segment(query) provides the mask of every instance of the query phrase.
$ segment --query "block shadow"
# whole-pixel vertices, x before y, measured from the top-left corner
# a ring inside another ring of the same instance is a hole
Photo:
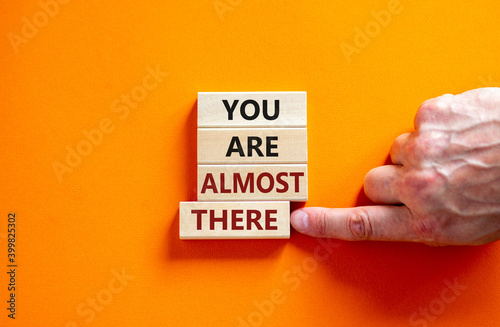
[[[287,239],[254,239],[232,240],[183,240],[179,239],[179,211],[177,210],[175,217],[167,233],[167,247],[168,260],[183,260],[202,259],[206,260],[215,259],[243,259],[241,260],[268,258],[278,258],[289,240]]]
[[[278,257],[289,240],[285,239],[228,240],[179,240],[179,213],[178,209],[166,234],[166,243],[168,259],[173,260],[208,259],[223,259],[227,258],[238,259],[249,259]],[[186,152],[185,163],[186,161],[185,179],[189,186],[185,195],[185,201],[197,201],[197,195],[197,99],[192,107],[184,128],[185,132],[184,136]]]
[[[185,125],[184,130],[185,131],[183,140],[185,141],[184,148],[188,151],[184,151],[185,155],[185,180],[188,186],[188,191],[185,197],[186,201],[197,201],[197,99],[191,108],[190,113],[187,120]]]

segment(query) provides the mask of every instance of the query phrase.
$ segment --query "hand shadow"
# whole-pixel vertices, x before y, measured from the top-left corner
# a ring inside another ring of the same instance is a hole
[[[480,258],[484,259],[485,253],[490,252],[492,244],[481,246],[457,246],[433,247],[417,243],[364,241],[354,242],[332,240],[334,250],[326,261],[320,263],[332,278],[342,283],[350,286],[371,305],[371,309],[378,314],[385,315],[392,317],[397,316],[406,320],[420,307],[428,307],[430,302],[440,296],[442,290],[446,287],[443,281],[448,280],[453,284],[456,277],[460,285],[467,285],[477,279],[477,273],[469,273],[475,270]],[[290,244],[300,248],[310,255],[314,255],[315,251],[321,244],[317,239],[292,231]],[[480,278],[492,280],[490,282],[484,281],[481,285],[483,294],[492,293],[485,298],[493,298],[495,293],[494,289],[488,286],[495,283],[491,273],[483,273]],[[365,195],[362,187],[356,199],[355,206],[373,205],[372,201]],[[489,267],[495,266],[495,256],[491,255],[486,259],[490,261]],[[487,271],[487,264],[483,262],[482,267]],[[391,164],[389,156],[385,164]]]

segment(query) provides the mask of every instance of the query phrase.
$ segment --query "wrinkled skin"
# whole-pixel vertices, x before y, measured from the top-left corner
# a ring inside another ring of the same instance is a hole
[[[291,223],[295,229],[311,236],[336,238],[348,240],[377,240],[421,242],[432,245],[480,245],[500,239],[500,88],[483,88],[469,91],[458,95],[447,94],[424,102],[420,107],[415,117],[415,132],[401,135],[395,141],[391,149],[392,164],[375,168],[366,175],[364,188],[367,196],[379,205],[344,209],[304,208],[292,212]]]

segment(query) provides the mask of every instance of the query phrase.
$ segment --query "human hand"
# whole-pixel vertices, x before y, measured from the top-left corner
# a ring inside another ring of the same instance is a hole
[[[423,102],[415,117],[415,132],[401,135],[395,140],[390,153],[393,164],[375,168],[366,175],[364,183],[365,194],[378,205],[341,209],[315,208],[302,208],[294,211],[291,216],[291,224],[298,231],[311,236],[336,238],[347,240],[373,240],[422,242],[433,245],[480,245],[500,239],[500,88],[482,88],[455,95],[448,94]]]

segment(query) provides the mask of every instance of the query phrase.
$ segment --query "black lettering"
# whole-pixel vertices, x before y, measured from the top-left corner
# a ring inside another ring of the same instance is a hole
[[[269,116],[268,111],[267,100],[264,100],[263,103],[263,114],[265,119],[268,120],[275,120],[278,118],[279,114],[279,100],[275,100],[275,108],[273,116]]]
[[[240,101],[238,100],[233,101],[233,104],[230,106],[227,100],[222,100],[225,107],[228,113],[228,120],[233,120],[233,113],[236,108],[237,104]]]
[[[253,120],[257,118],[260,112],[260,110],[259,106],[257,102],[253,100],[246,100],[242,103],[241,108],[241,114],[244,119],[249,120]],[[255,110],[253,115],[252,116],[248,116],[246,113],[245,109],[248,104],[252,104],[254,106]]]
[[[269,157],[278,157],[278,153],[276,152],[272,152],[272,149],[277,149],[278,147],[278,145],[277,144],[273,144],[272,141],[278,141],[278,136],[267,136],[266,139],[266,156]]]
[[[260,158],[264,156],[260,149],[259,148],[262,144],[262,139],[259,137],[248,136],[248,156],[251,157],[252,157],[252,150],[255,150]],[[254,141],[256,141],[256,144],[254,144]]]
[[[230,143],[228,150],[226,154],[226,157],[230,157],[231,156],[233,152],[237,152],[240,156],[241,157],[245,157],[244,151],[243,151],[241,143],[238,136],[233,136]]]

